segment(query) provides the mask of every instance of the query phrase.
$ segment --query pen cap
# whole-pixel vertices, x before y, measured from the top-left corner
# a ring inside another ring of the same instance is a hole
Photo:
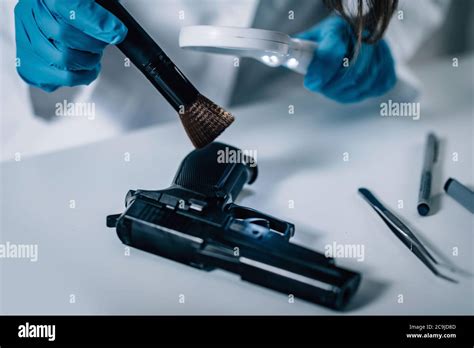
[[[472,213],[474,213],[474,192],[469,189],[453,178],[449,178],[444,186],[444,190],[453,198]]]

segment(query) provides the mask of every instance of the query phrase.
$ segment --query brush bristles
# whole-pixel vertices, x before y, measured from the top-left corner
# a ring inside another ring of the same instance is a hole
[[[232,114],[228,112],[205,97],[201,95],[199,95],[195,102],[183,112],[180,116],[182,123],[191,141],[196,148],[201,148],[207,145],[216,139],[234,120]]]

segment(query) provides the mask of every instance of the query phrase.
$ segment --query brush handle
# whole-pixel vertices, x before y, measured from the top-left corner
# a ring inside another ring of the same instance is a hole
[[[124,54],[147,78],[172,106],[176,111],[181,112],[183,106],[188,107],[195,101],[199,94],[197,90],[152,38],[146,32],[124,7],[116,0],[96,0],[97,3],[109,11],[122,21],[128,29],[127,37],[117,46]]]

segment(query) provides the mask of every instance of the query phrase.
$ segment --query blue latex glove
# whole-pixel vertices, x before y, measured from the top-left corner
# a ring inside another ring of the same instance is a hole
[[[334,16],[325,20],[306,32],[298,35],[298,38],[315,41],[318,45],[304,81],[305,87],[312,91],[320,93],[332,99],[342,103],[352,103],[361,101],[367,98],[383,95],[395,85],[396,81],[395,65],[389,48],[386,42],[382,40],[375,44],[362,44],[358,56],[349,63],[349,67],[343,66],[344,58],[351,59],[351,50],[357,41],[348,23],[342,17]]]
[[[18,65],[17,70],[21,77],[28,83],[48,91],[53,91],[62,86],[88,85],[95,80],[100,70],[100,62],[104,48],[109,44],[116,44],[121,42],[127,34],[127,29],[123,23],[112,14],[91,0],[20,0],[15,8],[15,23]]]

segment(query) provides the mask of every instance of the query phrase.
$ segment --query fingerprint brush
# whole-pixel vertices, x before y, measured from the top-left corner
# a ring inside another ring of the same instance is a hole
[[[117,46],[146,77],[173,107],[178,113],[188,136],[195,147],[200,148],[206,146],[218,137],[235,119],[231,114],[202,95],[198,91],[158,45],[145,31],[123,6],[117,0],[96,0],[100,5],[112,13],[123,22],[128,29],[127,37]]]

